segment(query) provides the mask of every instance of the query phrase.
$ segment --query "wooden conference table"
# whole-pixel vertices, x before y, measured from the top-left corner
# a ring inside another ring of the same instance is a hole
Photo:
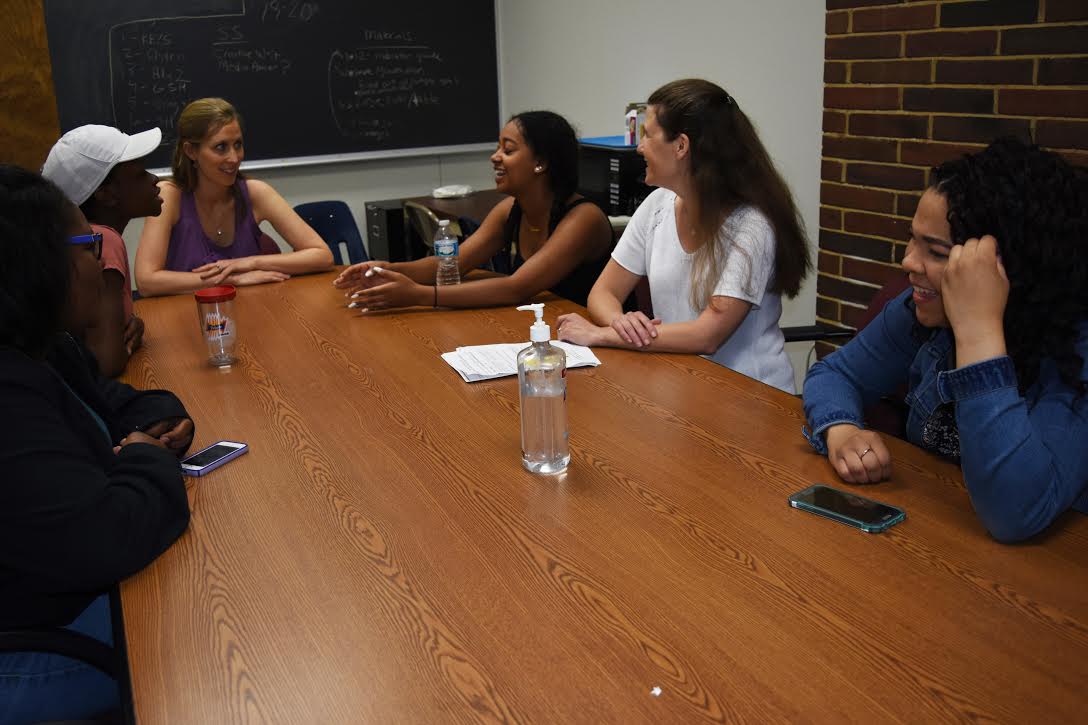
[[[694,356],[599,350],[601,368],[570,370],[568,401],[573,459],[561,477],[535,477],[520,468],[517,379],[465,384],[438,356],[461,345],[525,339],[532,316],[506,309],[359,315],[345,307],[328,274],[239,290],[241,361],[225,372],[206,367],[191,297],[142,300],[137,307],[147,324],[146,348],[130,363],[130,383],[176,390],[197,422],[197,447],[225,438],[249,442],[251,453],[190,484],[192,523],[187,533],[155,563],[122,585],[136,711],[140,723],[677,722],[999,721],[1056,723],[1083,720],[1088,672],[1088,518],[1069,513],[1043,538],[1021,546],[997,545],[984,533],[970,507],[957,468],[896,440],[890,444],[897,463],[894,481],[864,492],[906,509],[907,521],[882,535],[869,535],[788,507],[786,497],[815,481],[835,482],[832,470],[801,438],[800,401]],[[576,306],[549,298],[547,319]]]

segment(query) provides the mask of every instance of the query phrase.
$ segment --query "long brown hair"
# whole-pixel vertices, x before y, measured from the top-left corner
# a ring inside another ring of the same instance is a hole
[[[213,134],[232,122],[238,122],[240,129],[243,125],[242,118],[233,105],[221,98],[202,98],[191,102],[184,108],[179,116],[176,129],[177,135],[171,166],[174,181],[183,191],[192,192],[195,188],[197,180],[194,163],[185,155],[184,148],[186,142],[198,147],[208,135]]]
[[[775,235],[774,274],[770,291],[794,298],[812,265],[804,227],[789,189],[774,166],[753,125],[731,96],[718,85],[702,79],[683,79],[671,82],[657,89],[647,100],[669,141],[684,133],[690,141],[690,171],[696,192],[695,207],[695,237],[699,246],[692,264],[692,303],[698,310],[710,303],[714,287],[720,276],[727,254],[734,250],[718,243],[723,222],[738,206],[749,205],[758,209],[768,218]]]

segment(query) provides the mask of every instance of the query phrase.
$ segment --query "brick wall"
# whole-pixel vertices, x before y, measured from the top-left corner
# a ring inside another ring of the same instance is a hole
[[[997,135],[1016,134],[1059,151],[1073,162],[1088,166],[1088,0],[826,0],[823,136],[817,299],[818,320],[854,328],[880,286],[897,274],[906,246],[910,220],[933,165],[967,151],[980,149]],[[823,355],[832,348],[821,343],[817,351]]]

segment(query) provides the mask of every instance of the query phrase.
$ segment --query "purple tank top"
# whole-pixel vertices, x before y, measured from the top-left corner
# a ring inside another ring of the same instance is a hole
[[[207,236],[202,228],[191,192],[182,192],[179,218],[171,232],[165,268],[171,271],[188,272],[202,265],[224,259],[232,259],[263,254],[261,239],[262,234],[253,214],[248,189],[244,179],[238,178],[236,182],[245,208],[240,220],[236,222],[233,243],[227,246],[216,245]]]

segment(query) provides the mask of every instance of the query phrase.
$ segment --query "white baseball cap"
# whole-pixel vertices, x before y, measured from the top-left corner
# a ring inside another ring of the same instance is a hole
[[[79,127],[65,133],[52,148],[42,168],[41,174],[58,186],[73,203],[80,206],[97,190],[116,164],[146,156],[151,153],[160,145],[162,136],[160,129],[156,127],[130,136],[113,127],[93,124]]]

